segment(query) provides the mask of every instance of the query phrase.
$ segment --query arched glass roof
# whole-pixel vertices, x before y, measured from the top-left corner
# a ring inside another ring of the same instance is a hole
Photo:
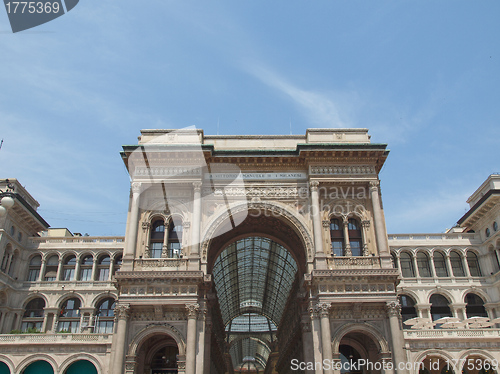
[[[231,346],[230,351],[235,367],[251,359],[264,368],[270,352],[268,342],[272,341],[279,324],[297,272],[297,264],[291,255],[283,246],[265,237],[247,237],[233,242],[222,251],[214,264],[213,275],[221,312]]]

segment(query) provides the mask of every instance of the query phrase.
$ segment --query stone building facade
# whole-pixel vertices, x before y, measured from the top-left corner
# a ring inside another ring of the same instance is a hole
[[[496,321],[499,305],[500,207],[500,175],[493,175],[469,198],[470,209],[454,228],[443,234],[387,234],[378,175],[389,153],[385,144],[372,144],[366,129],[308,129],[305,135],[273,136],[206,136],[201,129],[143,130],[136,145],[124,146],[121,154],[131,178],[126,237],[87,237],[50,227],[37,212],[38,203],[15,179],[1,180],[0,230],[0,373],[95,373],[104,374],[187,373],[344,373],[405,374],[494,373],[500,357],[500,330]]]

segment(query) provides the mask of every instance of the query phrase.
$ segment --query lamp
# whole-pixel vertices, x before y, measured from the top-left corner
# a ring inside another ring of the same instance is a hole
[[[5,180],[7,184],[5,191],[0,190],[0,217],[2,217],[6,215],[8,210],[13,206],[15,202],[14,199],[14,187],[12,183],[11,184],[7,178],[6,180]]]

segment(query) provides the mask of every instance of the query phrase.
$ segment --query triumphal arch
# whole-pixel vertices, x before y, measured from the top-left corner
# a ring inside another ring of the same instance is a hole
[[[308,129],[305,135],[267,136],[205,136],[202,130],[189,128],[181,130],[143,130],[137,145],[123,146],[122,157],[131,178],[130,203],[121,270],[115,274],[117,292],[116,317],[110,362],[112,373],[184,373],[189,374],[246,372],[273,373],[341,373],[342,362],[363,360],[381,364],[368,371],[375,373],[406,373],[391,366],[406,360],[399,304],[396,292],[399,275],[389,249],[378,175],[388,155],[386,144],[371,144],[367,129]]]

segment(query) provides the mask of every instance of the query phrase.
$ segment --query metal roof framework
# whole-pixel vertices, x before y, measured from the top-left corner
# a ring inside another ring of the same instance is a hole
[[[230,351],[233,361],[233,366],[237,367],[249,360],[253,360],[264,368],[271,351],[269,345],[275,338],[276,331],[281,319],[287,300],[298,270],[297,264],[290,253],[281,245],[268,238],[255,236],[240,239],[227,246],[218,257],[213,268],[213,275],[221,312],[231,346]]]

